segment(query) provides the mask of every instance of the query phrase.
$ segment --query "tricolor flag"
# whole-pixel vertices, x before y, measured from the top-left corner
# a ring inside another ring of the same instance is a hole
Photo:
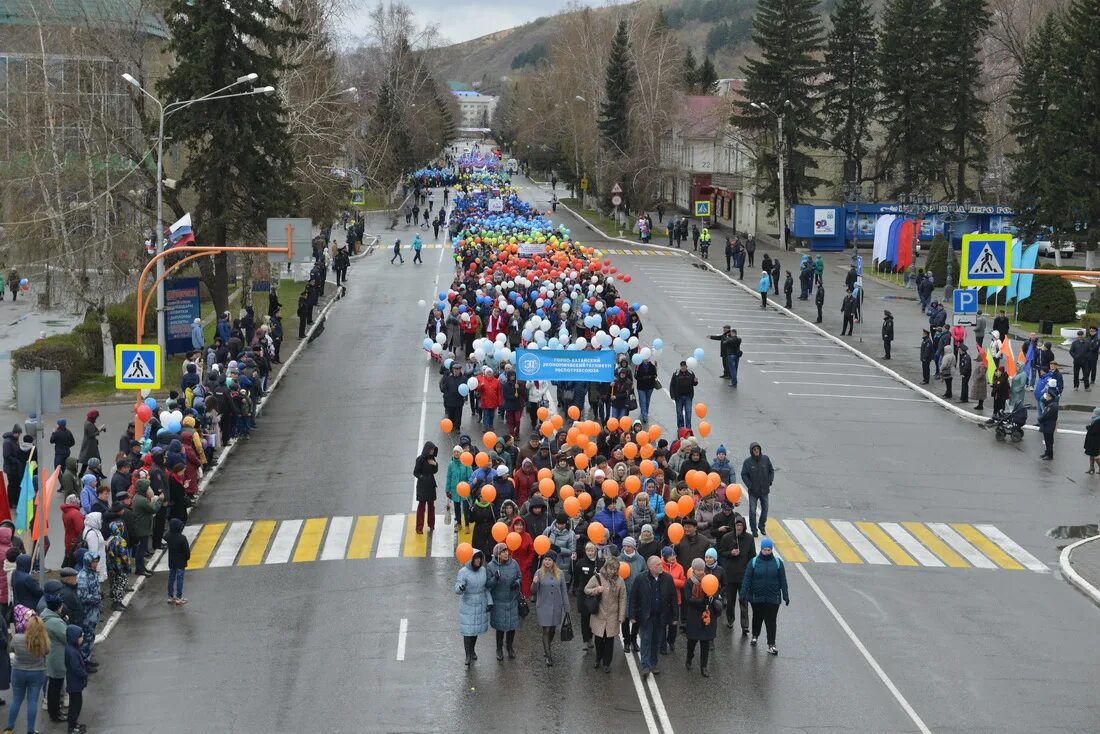
[[[169,227],[169,243],[168,247],[183,246],[193,244],[195,240],[190,214],[186,213],[182,218]]]

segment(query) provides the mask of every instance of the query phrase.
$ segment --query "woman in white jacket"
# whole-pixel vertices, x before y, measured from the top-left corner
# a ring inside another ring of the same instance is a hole
[[[550,383],[543,381],[536,380],[526,382],[527,394],[527,411],[531,424],[532,430],[537,430],[539,426],[540,422],[537,415],[538,408],[543,405],[549,393]]]
[[[105,542],[101,531],[102,517],[101,512],[91,512],[84,519],[83,539],[87,544],[88,550],[98,555],[102,560],[105,556]],[[101,561],[97,568],[97,576],[101,583],[107,580],[107,564]]]

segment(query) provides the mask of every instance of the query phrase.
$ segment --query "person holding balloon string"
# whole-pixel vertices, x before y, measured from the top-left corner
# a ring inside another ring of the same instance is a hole
[[[692,560],[691,571],[686,580],[683,589],[683,614],[686,624],[687,653],[685,666],[688,670],[692,669],[696,646],[699,646],[701,677],[709,677],[708,664],[711,644],[716,637],[718,620],[723,608],[719,593],[721,586],[720,580],[716,575],[707,573],[705,559],[696,559]]]

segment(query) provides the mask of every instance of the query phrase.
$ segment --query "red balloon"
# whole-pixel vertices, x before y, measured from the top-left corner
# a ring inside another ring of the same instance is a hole
[[[152,411],[146,404],[139,404],[136,410],[137,417],[143,422],[149,421],[152,416]]]

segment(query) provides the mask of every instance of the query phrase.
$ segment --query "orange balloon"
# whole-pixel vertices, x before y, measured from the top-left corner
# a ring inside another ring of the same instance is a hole
[[[726,487],[726,499],[732,504],[738,504],[742,494],[742,487],[738,484],[732,484]]]
[[[706,475],[706,487],[710,493],[718,488],[721,483],[721,476],[716,472],[712,471]]]
[[[484,452],[479,452],[475,458],[476,465],[480,468],[484,468],[489,466],[490,462],[490,458],[488,454]]]
[[[713,596],[718,592],[719,586],[719,580],[715,575],[707,573],[702,579],[699,584],[703,592],[708,596]]]
[[[635,435],[635,440],[639,445],[644,446],[650,444],[650,436],[648,432],[643,430],[644,431],[638,431]]]
[[[541,481],[541,480],[548,479],[552,478],[552,470],[548,468],[541,468],[537,473],[537,479]]]
[[[624,485],[628,492],[635,494],[639,492],[641,488],[641,479],[635,475],[628,475],[624,481]]]
[[[609,417],[606,422],[606,426],[609,431],[615,431],[619,430],[620,424],[618,419],[614,417]]]
[[[548,408],[544,406],[540,406],[535,413],[540,421],[545,421],[549,416],[549,412]]]
[[[570,497],[574,497],[576,493],[574,487],[568,485],[563,485],[559,492],[559,497],[564,500]]]
[[[706,421],[701,421],[698,428],[699,435],[705,439],[710,434],[711,430],[711,424]]]
[[[642,475],[646,477],[650,477],[654,472],[656,468],[656,464],[649,460],[643,460],[640,465],[640,470]]]
[[[707,478],[707,474],[702,471],[695,471],[693,475],[688,480],[689,487],[694,490],[698,491],[702,489],[706,486]]]
[[[598,448],[597,444],[593,442],[589,442],[584,448],[584,452],[589,458],[593,457],[597,454]]]
[[[676,522],[669,525],[667,529],[667,537],[673,545],[678,544],[683,537],[684,533],[684,528],[680,523]],[[666,515],[667,513],[667,505],[666,507]]]
[[[580,513],[581,509],[580,502],[577,497],[568,497],[563,502],[563,506],[564,510],[569,517],[575,517]]]
[[[547,536],[539,535],[533,541],[533,548],[538,555],[545,555],[550,550],[551,544],[550,540]]]
[[[508,526],[503,521],[498,521],[492,526],[491,531],[492,537],[498,542],[504,542],[509,532]]]
[[[690,489],[696,480],[694,478],[697,470],[692,469],[687,471],[684,478],[684,481]]]
[[[480,491],[480,499],[485,502],[490,503],[494,502],[496,498],[496,488],[492,485],[483,485]]]
[[[483,442],[487,449],[491,450],[495,448],[498,438],[496,433],[492,431],[486,431],[483,436]]]
[[[585,432],[581,431],[576,437],[576,445],[580,448],[584,449],[590,444],[591,440],[589,436]]]
[[[690,514],[694,508],[695,504],[693,497],[689,495],[682,495],[677,501],[681,516],[686,516]]]
[[[470,494],[471,488],[468,482],[463,481],[456,484],[456,491],[459,496],[464,498],[468,498]]]
[[[574,458],[574,462],[577,469],[584,470],[588,468],[590,461],[589,457],[583,453],[578,453]]]
[[[592,499],[591,495],[587,492],[582,492],[576,496],[581,509],[586,510],[590,508],[592,503]]]
[[[575,445],[580,434],[580,430],[578,426],[574,425],[569,428],[567,432],[566,442],[570,445]]]
[[[464,465],[468,467],[474,464],[474,459],[473,454],[467,451],[465,451],[460,454],[460,462]]]
[[[449,433],[453,431],[453,423],[451,419],[447,418],[443,418],[440,423],[441,430],[446,433]]]
[[[655,452],[654,446],[651,444],[646,444],[640,448],[640,456],[644,459],[650,459]]]
[[[659,439],[663,432],[663,429],[657,424],[653,424],[648,427],[647,432],[649,436],[651,441],[655,441]]]
[[[601,488],[605,496],[613,498],[617,497],[619,493],[619,485],[615,480],[607,479],[602,483]]]
[[[625,580],[630,577],[631,571],[631,566],[626,563],[620,562],[618,570],[619,577]]]
[[[665,503],[665,509],[664,509],[666,517],[670,519],[675,519],[680,516],[679,507],[675,502],[670,502]]]
[[[550,478],[539,480],[538,488],[541,495],[546,498],[550,498],[554,493],[556,488],[554,480]]]
[[[638,447],[636,443],[632,442],[627,442],[622,448],[624,456],[628,459],[633,460],[638,454]]]
[[[585,422],[584,432],[591,438],[598,436],[600,431],[600,424],[594,420]]]
[[[549,419],[554,428],[557,430],[562,428],[564,424],[564,418],[559,414],[555,414]]]
[[[545,437],[549,438],[555,433],[555,429],[553,423],[548,420],[542,423],[540,427],[540,433]]]
[[[510,551],[516,551],[522,544],[522,536],[517,532],[512,531],[507,534],[504,541]]]
[[[473,555],[474,549],[470,543],[466,542],[462,542],[457,545],[455,551],[455,556],[459,563],[463,565],[469,562]]]
[[[708,410],[707,405],[703,403],[697,403],[694,407],[694,411],[697,417],[701,419],[706,417]]]
[[[580,410],[576,405],[572,405],[567,409],[567,413],[570,419],[575,421],[580,418]]]
[[[604,526],[599,521],[594,521],[589,524],[587,531],[588,538],[594,543],[601,544],[606,541],[606,534],[607,532]]]

